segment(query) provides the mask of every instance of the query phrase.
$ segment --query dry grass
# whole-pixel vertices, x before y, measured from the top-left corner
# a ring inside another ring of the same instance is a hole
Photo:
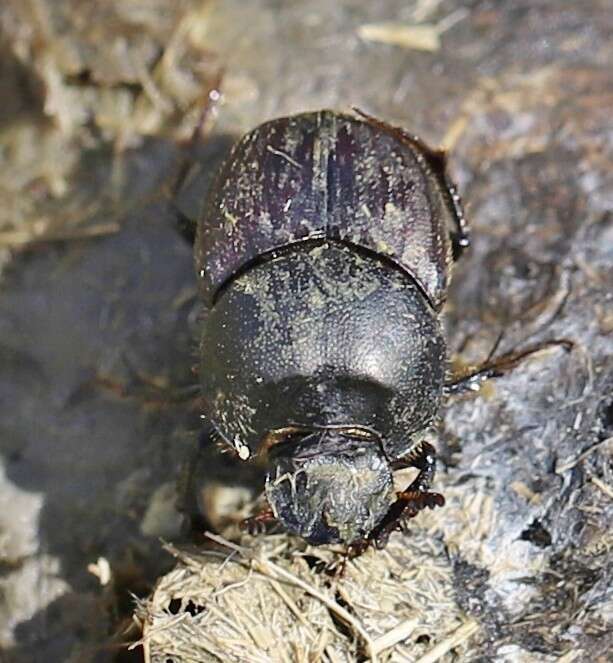
[[[369,661],[444,661],[452,648],[457,653],[464,651],[480,626],[473,620],[467,620],[460,612],[453,598],[451,571],[442,547],[422,532],[414,531],[410,539],[395,535],[384,552],[370,551],[362,557],[348,562],[343,576],[334,578],[322,572],[315,572],[306,561],[316,556],[324,563],[332,560],[332,553],[311,548],[292,550],[298,544],[284,536],[258,538],[245,537],[240,546],[212,536],[217,547],[211,550],[187,551],[168,547],[178,560],[176,569],[163,578],[148,601],[140,603],[136,617],[143,632],[142,643],[149,663],[173,661],[184,663],[200,661],[309,661],[351,662],[364,655]]]

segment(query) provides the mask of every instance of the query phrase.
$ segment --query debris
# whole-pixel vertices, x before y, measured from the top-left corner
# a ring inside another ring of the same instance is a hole
[[[105,586],[109,584],[112,577],[112,573],[110,565],[107,559],[103,557],[99,557],[96,563],[92,563],[87,566],[87,571],[98,578],[101,586]]]

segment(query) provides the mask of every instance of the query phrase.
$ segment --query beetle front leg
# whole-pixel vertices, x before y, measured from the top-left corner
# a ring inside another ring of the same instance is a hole
[[[265,533],[269,527],[277,523],[277,519],[269,505],[267,506],[253,516],[245,519],[240,524],[240,528],[253,536],[256,536]]]
[[[394,469],[400,469],[414,467],[419,470],[419,474],[405,490],[397,493],[397,497],[380,523],[363,539],[349,546],[348,555],[351,558],[361,555],[371,544],[379,549],[384,548],[392,532],[400,528],[403,522],[416,516],[422,509],[429,508],[442,507],[446,502],[441,494],[429,491],[436,471],[436,456],[435,449],[428,442],[423,442],[406,457],[394,463]]]

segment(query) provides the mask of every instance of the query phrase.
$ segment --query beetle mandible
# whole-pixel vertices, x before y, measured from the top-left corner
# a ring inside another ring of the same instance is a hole
[[[206,309],[201,340],[201,380],[204,410],[218,436],[234,448],[241,460],[265,463],[267,470],[265,490],[271,514],[287,530],[314,544],[342,542],[359,550],[371,543],[382,547],[399,521],[427,507],[443,506],[444,497],[429,490],[435,471],[435,451],[423,438],[437,414],[443,394],[447,355],[440,317],[450,280],[453,260],[470,244],[468,230],[455,189],[447,175],[444,154],[429,148],[417,137],[365,114],[349,115],[326,110],[270,120],[244,136],[235,146],[210,192],[196,233],[195,262]],[[420,472],[406,491],[394,495],[393,470],[413,466]]]

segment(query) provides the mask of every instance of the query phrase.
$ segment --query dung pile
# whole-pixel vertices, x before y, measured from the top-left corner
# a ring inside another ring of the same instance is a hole
[[[367,554],[347,563],[342,574],[333,575],[325,571],[335,556],[314,548],[295,551],[296,542],[281,535],[256,540],[246,536],[240,546],[215,536],[216,549],[193,551],[170,549],[178,560],[177,567],[159,582],[151,598],[138,606],[137,619],[142,629],[146,660],[158,663],[212,661],[310,661],[351,662],[365,656],[374,661],[437,661],[452,649],[457,654],[466,654],[470,637],[480,629],[476,621],[463,615],[454,600],[452,567],[443,547],[422,532],[416,530],[407,541],[395,536],[384,552]]]

